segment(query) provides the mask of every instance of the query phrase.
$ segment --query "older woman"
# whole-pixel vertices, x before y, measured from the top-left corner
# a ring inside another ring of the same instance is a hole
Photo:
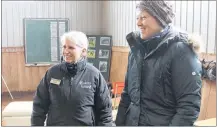
[[[136,32],[132,32],[126,36],[131,50],[128,61],[128,67],[125,82],[125,87],[121,99],[116,120],[116,125],[133,126],[192,126],[194,122],[198,117],[200,111],[201,95],[201,84],[202,86],[201,77],[202,69],[196,53],[192,45],[188,43],[188,34],[177,30],[170,24],[174,15],[171,6],[163,0],[142,0],[136,5],[137,13],[137,25],[140,31]]]
[[[87,63],[86,57],[87,53],[88,45],[88,41],[86,36],[84,33],[76,31],[72,31],[64,34],[61,39],[63,55],[64,62],[59,64],[55,65],[48,70],[43,78],[39,84],[36,91],[33,103],[33,110],[31,118],[31,126],[43,126],[47,115],[46,125],[51,126],[112,126],[112,106],[109,92],[105,81],[99,70]]]

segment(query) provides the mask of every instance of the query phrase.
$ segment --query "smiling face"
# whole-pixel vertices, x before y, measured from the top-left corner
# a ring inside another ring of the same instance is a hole
[[[144,10],[144,11],[137,10],[137,25],[140,31],[140,34],[142,39],[146,39],[158,33],[163,29],[154,17],[150,15],[147,11]]]
[[[70,40],[66,39],[62,42],[62,50],[63,54],[62,52],[65,61],[69,63],[73,63],[78,61],[82,56],[83,54],[86,50],[80,46],[78,44],[77,46],[74,40]]]

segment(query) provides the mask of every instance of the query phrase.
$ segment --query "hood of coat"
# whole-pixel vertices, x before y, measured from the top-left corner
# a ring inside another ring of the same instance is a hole
[[[192,33],[194,34],[189,34],[188,38],[188,42],[187,42],[193,51],[198,54],[202,52],[203,48],[203,41],[201,37],[201,36],[198,35],[198,34]]]

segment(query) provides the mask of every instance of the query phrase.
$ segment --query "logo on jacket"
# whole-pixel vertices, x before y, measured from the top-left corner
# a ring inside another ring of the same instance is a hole
[[[86,88],[90,89],[91,87],[91,82],[86,82],[80,81],[79,83],[81,86],[81,88]]]
[[[51,78],[50,83],[58,85],[60,85],[61,81],[61,80],[53,78]]]

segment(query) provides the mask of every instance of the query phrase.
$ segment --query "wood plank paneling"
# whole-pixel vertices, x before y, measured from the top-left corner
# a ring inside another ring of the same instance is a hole
[[[41,80],[44,76],[48,68],[46,67],[40,67],[39,70],[39,81],[41,81]]]
[[[10,63],[9,61],[10,69],[10,78],[8,79],[12,80],[11,83],[12,84],[16,86],[14,86],[10,89],[15,89],[17,88],[15,87],[19,85],[17,84],[19,80],[18,79],[18,66],[17,61],[18,63],[17,55],[16,51],[15,53],[9,53],[9,57]]]
[[[9,76],[11,75],[7,72],[10,71],[9,62],[9,56],[10,58],[9,53],[6,53],[2,52],[2,74],[1,74],[4,79],[6,83],[10,90],[11,87],[10,84],[11,86],[10,81],[11,81]],[[7,91],[6,85],[2,82],[2,87],[3,85],[2,91]]]
[[[110,73],[110,82],[124,82],[125,76],[125,74],[127,70],[128,57],[129,49],[128,47],[113,47],[112,50],[111,66]]]
[[[30,67],[31,69],[31,79],[30,77],[32,84],[31,82],[32,88],[37,87],[37,85],[38,85],[40,80],[38,79],[40,78],[39,73],[39,67]],[[38,75],[35,75],[36,74]]]
[[[216,83],[214,82],[208,81],[207,84],[208,86],[212,86],[210,88],[209,98],[207,102],[207,109],[205,118],[207,119],[216,117]]]
[[[211,81],[207,80],[203,80],[202,94],[201,105],[201,109],[200,114],[198,120],[203,120],[211,118],[215,118],[216,116],[216,82]]]
[[[10,47],[11,48],[3,48],[2,51],[2,74],[11,92],[12,91],[35,91],[35,90],[41,79],[42,78],[49,67],[50,66],[31,66],[25,66],[24,51],[23,47],[14,48]],[[3,88],[2,92],[7,92],[7,90],[4,84],[2,84]]]
[[[26,82],[25,75],[25,61],[23,52],[17,52],[17,56],[18,60],[17,64],[18,66],[18,73],[19,83],[18,81],[19,87],[19,91],[22,91],[22,87],[24,86]]]
[[[206,118],[207,106],[208,104],[207,103],[209,99],[209,95],[211,87],[212,86],[206,86],[207,84],[205,83],[208,83],[204,80],[203,79],[203,84],[201,92],[201,96],[202,96],[201,100],[201,104],[200,113],[198,119],[198,120],[202,120]]]
[[[31,71],[30,67],[25,67],[24,71],[25,77],[24,75],[25,79],[25,85],[28,85],[24,87],[22,86],[23,91],[24,90],[29,90],[31,87],[32,86],[30,82],[31,82],[31,77],[30,79],[31,75]]]

